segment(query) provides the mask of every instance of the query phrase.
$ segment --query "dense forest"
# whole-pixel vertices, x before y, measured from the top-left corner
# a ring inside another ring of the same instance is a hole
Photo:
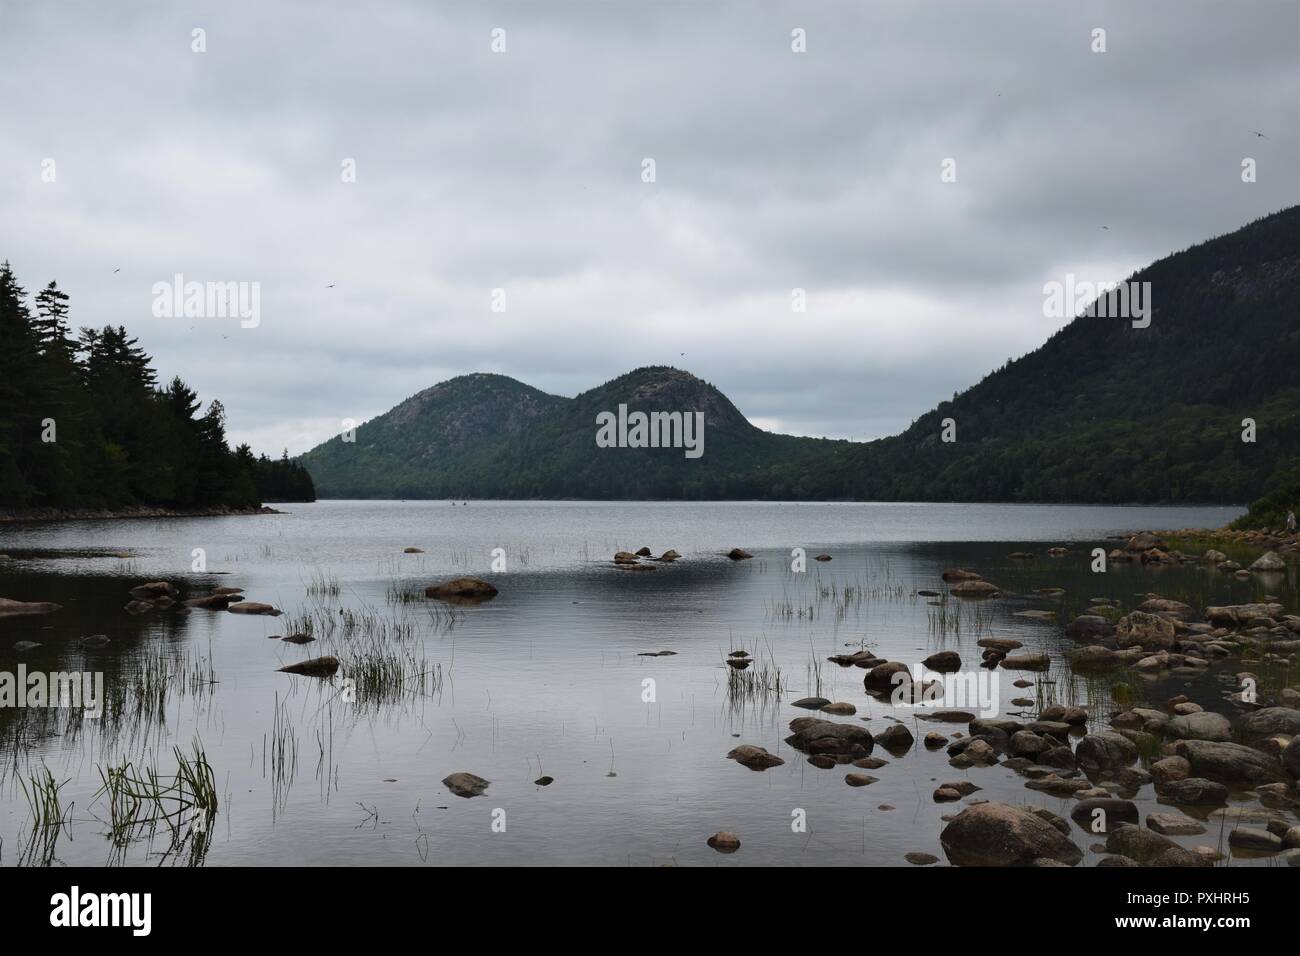
[[[153,507],[179,510],[252,509],[265,500],[315,500],[310,476],[286,456],[278,461],[255,457],[245,444],[232,451],[226,440],[224,407],[215,399],[204,409],[195,392],[177,377],[160,386],[151,359],[123,327],[83,328],[74,336],[69,325],[69,297],[52,281],[29,302],[7,261],[0,265],[0,476],[0,508],[14,512],[39,509],[66,511]]]
[[[1150,284],[1154,312],[1149,328],[1134,328],[1129,319],[1080,315],[1033,352],[1008,362],[977,384],[922,415],[901,434],[864,444],[770,434],[752,426],[720,391],[683,371],[661,367],[639,369],[571,398],[552,396],[501,375],[468,375],[429,388],[358,428],[352,442],[335,437],[301,457],[323,497],[882,500],[1244,504],[1264,494],[1290,495],[1282,472],[1300,450],[1300,207],[1292,207],[1164,258],[1129,278]],[[594,416],[621,403],[647,411],[700,409],[706,416],[705,454],[695,461],[667,449],[597,449]],[[956,441],[943,441],[944,419],[953,419]]]

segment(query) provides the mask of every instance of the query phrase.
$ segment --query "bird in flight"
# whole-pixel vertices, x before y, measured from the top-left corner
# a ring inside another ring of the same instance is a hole
[[[115,274],[120,272],[120,268],[113,269]]]
[[[1269,139],[1262,132],[1251,130],[1251,132],[1259,138]]]
[[[335,287],[335,283],[331,283],[326,286],[326,288],[331,289]]]

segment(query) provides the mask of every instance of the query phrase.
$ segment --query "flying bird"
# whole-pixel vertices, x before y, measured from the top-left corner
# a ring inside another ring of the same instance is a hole
[[[1269,137],[1265,136],[1262,132],[1251,130],[1251,132],[1255,135],[1260,138],[1269,139]]]
[[[120,268],[113,269],[115,274],[120,272]]]
[[[331,289],[335,287],[335,283],[331,283],[326,286],[326,288]]]

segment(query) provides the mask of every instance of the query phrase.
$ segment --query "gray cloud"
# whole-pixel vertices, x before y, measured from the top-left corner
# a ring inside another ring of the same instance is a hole
[[[895,432],[936,402],[1045,340],[1059,324],[1042,316],[1041,284],[1066,272],[1115,280],[1154,259],[1300,200],[1300,13],[1293,2],[1104,4],[987,2],[845,3],[388,3],[27,5],[8,11],[0,45],[0,79],[8,93],[0,142],[0,249],[31,289],[53,277],[70,292],[78,324],[125,323],[162,369],[226,404],[231,436],[265,452],[302,451],[339,429],[342,418],[367,419],[433,382],[472,370],[498,371],[570,396],[640,364],[672,363],[708,378],[760,424],[807,434],[865,438]],[[262,324],[153,318],[151,285],[173,276],[262,283]],[[1242,157],[1258,159],[1259,182],[1240,183]],[[1089,52],[1092,28],[1107,29],[1108,53]],[[939,163],[955,157],[959,181],[940,183]],[[807,30],[808,53],[790,52],[790,30]],[[808,312],[790,312],[793,287],[807,289]],[[207,30],[208,52],[190,52],[192,28]],[[359,181],[341,183],[340,162],[355,157]],[[508,53],[490,52],[492,28],[505,28]],[[658,182],[641,182],[642,158],[656,159]],[[40,181],[43,158],[57,161],[57,183]],[[489,295],[504,287],[508,311],[491,313]]]

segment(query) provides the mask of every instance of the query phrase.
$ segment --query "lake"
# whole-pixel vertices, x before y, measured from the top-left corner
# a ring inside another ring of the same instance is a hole
[[[0,597],[63,604],[53,615],[0,618],[0,671],[102,671],[112,710],[96,720],[67,709],[0,709],[0,864],[413,865],[535,864],[680,865],[902,865],[909,850],[942,855],[942,816],[962,809],[930,797],[940,781],[968,780],[982,789],[968,798],[1037,804],[1068,818],[1071,801],[1025,789],[1025,778],[1000,766],[954,769],[944,749],[926,750],[924,732],[961,730],[866,695],[862,670],[826,659],[866,648],[882,658],[912,663],[942,648],[978,663],[980,637],[1010,637],[1053,655],[1050,673],[999,672],[999,716],[1034,715],[1026,700],[1086,704],[1095,727],[1104,727],[1116,680],[1155,707],[1179,692],[1228,714],[1216,675],[1082,679],[1064,667],[1064,625],[1098,596],[1130,607],[1150,591],[1202,606],[1260,599],[1264,585],[1197,566],[1116,565],[1094,574],[1090,551],[1134,530],[1222,526],[1238,509],[934,504],[474,502],[328,502],[281,506],[281,515],[0,525]],[[796,699],[814,695],[855,705],[851,720],[877,733],[897,718],[914,730],[917,743],[875,770],[870,786],[845,786],[846,766],[820,770],[785,742]],[[211,769],[219,804],[215,816],[177,841],[166,824],[140,825],[99,791],[110,769],[168,779],[197,743]],[[231,586],[286,612],[277,618],[177,607],[128,615],[129,588],[159,579],[173,582],[186,599]],[[45,766],[56,781],[67,826],[34,845],[26,786]],[[1003,588],[1002,596],[977,602],[917,596],[917,590],[947,591],[940,576],[948,566],[971,568]],[[465,574],[488,579],[501,591],[487,603],[458,607],[424,598],[425,586]],[[617,569],[612,554],[644,547],[683,555],[644,574]],[[334,682],[284,674],[276,669],[326,653],[345,662]],[[785,762],[758,773],[725,758],[740,743],[762,746]],[[461,770],[492,781],[481,797],[454,797],[440,781]],[[1295,570],[1267,587],[1292,611],[1297,602]],[[704,842],[722,829],[740,835],[740,851],[721,855]],[[269,639],[309,628],[319,639],[302,646]],[[1076,826],[1073,837],[1094,864],[1096,837]],[[725,660],[732,651],[747,650],[753,666],[736,672]],[[1135,798],[1143,815],[1160,807],[1148,786]],[[1174,838],[1187,846],[1221,842],[1213,826],[1208,835]],[[806,572],[791,571],[793,548],[806,549]],[[752,552],[751,560],[728,560],[733,546]],[[107,635],[101,648],[79,643],[88,635]]]

